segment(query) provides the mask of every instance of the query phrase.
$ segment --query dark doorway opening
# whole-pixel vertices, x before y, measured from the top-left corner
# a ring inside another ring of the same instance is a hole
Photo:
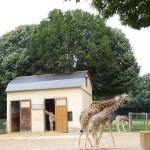
[[[20,131],[20,102],[18,101],[11,101],[11,132],[16,132]]]
[[[53,99],[45,99],[45,110],[46,110],[55,114],[55,100]],[[50,126],[49,117],[46,113],[45,116],[45,129],[46,131],[50,131]],[[55,120],[53,123],[53,130],[55,130]]]

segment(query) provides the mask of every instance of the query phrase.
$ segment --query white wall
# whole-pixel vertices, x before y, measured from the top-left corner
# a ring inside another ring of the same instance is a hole
[[[91,82],[88,76],[86,74],[86,77],[85,77],[83,82],[82,89],[83,89],[88,93],[90,93],[88,94],[92,96],[92,87]],[[86,78],[87,76],[87,86],[86,83]]]
[[[86,78],[84,78],[84,80],[82,88],[82,110],[86,108],[91,104],[92,100],[92,87],[91,82],[88,76],[87,77],[87,85],[86,82]]]
[[[80,113],[82,109],[82,92],[81,88],[71,88],[69,89],[63,89],[47,90],[29,91],[12,92],[8,92],[7,95],[7,119],[8,127],[7,131],[9,132],[11,131],[10,122],[10,101],[21,100],[31,100],[31,106],[35,104],[44,104],[44,100],[47,99],[63,97],[65,97],[67,98],[68,106],[68,111],[72,111],[73,113],[73,121],[72,121],[68,123],[68,127],[79,127],[79,120],[78,118]],[[41,110],[33,110],[31,111],[32,125],[32,132],[43,132],[44,130],[44,118],[43,111]]]
[[[82,110],[88,107],[92,102],[92,96],[90,94],[83,90],[82,93]]]
[[[45,128],[44,125],[45,127],[44,120],[44,116],[43,111],[39,110],[32,110],[32,118],[31,116],[32,120],[32,128],[31,126],[32,132],[44,132]]]

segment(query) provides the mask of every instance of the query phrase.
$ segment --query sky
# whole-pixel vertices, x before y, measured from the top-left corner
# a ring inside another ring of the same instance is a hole
[[[82,9],[84,11],[88,11],[88,12],[96,14],[98,12],[91,7],[90,2],[85,0],[81,0],[81,2],[76,4],[75,0],[67,1],[69,2],[64,2],[64,0],[0,0],[0,36],[1,36],[21,25],[34,24],[39,24],[43,19],[47,18],[49,11],[51,11],[56,8],[56,9],[60,9],[63,11],[78,9]],[[132,29],[129,27],[122,26],[117,15],[114,16],[107,21],[107,25],[111,27],[114,27],[122,30],[122,31],[129,40],[130,44],[131,44],[134,55],[137,61],[139,66],[141,67],[141,71],[140,74],[141,76],[145,74],[150,73],[150,58],[149,60],[150,54],[150,27],[145,29],[137,30]]]

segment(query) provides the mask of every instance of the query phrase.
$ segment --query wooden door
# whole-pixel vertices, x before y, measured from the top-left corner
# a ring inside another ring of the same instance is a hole
[[[20,131],[23,132],[30,132],[31,130],[31,110],[30,101],[28,100],[24,101],[21,101],[20,108]]]
[[[55,112],[56,117],[55,121],[56,125],[56,131],[59,132],[68,132],[68,120],[67,105],[67,99],[63,98],[65,99],[56,99]]]
[[[19,101],[11,101],[11,132],[16,132],[20,131],[20,115],[18,114],[20,114],[19,110],[20,112],[20,105]]]

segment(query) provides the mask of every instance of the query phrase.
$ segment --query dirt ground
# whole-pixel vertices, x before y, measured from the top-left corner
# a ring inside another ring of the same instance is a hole
[[[0,134],[0,150],[75,150],[92,149],[89,144],[87,144],[87,148],[84,148],[85,135],[82,136],[81,145],[80,149],[77,146],[79,135],[78,133],[61,133],[51,132],[47,132],[45,133],[18,133],[4,134]],[[118,133],[114,133],[114,135],[116,147],[113,146],[113,143],[110,134],[105,132],[103,135],[100,145],[100,150],[143,150],[140,146],[140,137],[139,133],[124,133],[122,132]],[[91,140],[93,140],[92,138],[91,136]]]

